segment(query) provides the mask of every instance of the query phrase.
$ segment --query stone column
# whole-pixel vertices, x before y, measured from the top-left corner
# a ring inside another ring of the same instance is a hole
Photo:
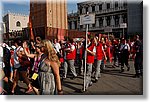
[[[110,6],[110,8],[114,8],[114,3],[115,2],[111,1]]]
[[[82,10],[82,14],[86,13],[86,10],[83,6]]]
[[[92,7],[91,5],[88,9],[89,12],[92,12]]]
[[[119,24],[123,23],[123,19],[121,14],[119,17]]]
[[[107,26],[106,21],[106,17],[103,17],[103,27],[106,27]]]
[[[102,10],[105,10],[106,9],[106,5],[105,1],[102,5]]]
[[[96,7],[96,11],[99,11],[99,5],[97,3]]]
[[[115,24],[114,16],[112,14],[111,19],[111,26],[114,26]]]
[[[118,6],[121,7],[123,6],[123,0],[121,0],[118,2]]]
[[[96,27],[99,27],[99,18],[96,18]]]

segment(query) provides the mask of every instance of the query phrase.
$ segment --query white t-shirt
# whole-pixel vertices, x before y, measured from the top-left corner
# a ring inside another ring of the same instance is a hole
[[[130,50],[130,48],[129,44],[125,43],[127,44],[122,44],[120,48],[120,50],[125,50],[126,49]]]
[[[19,68],[21,66],[18,59],[17,52],[19,51],[23,51],[23,48],[20,46],[14,50],[14,66],[15,68]]]
[[[59,49],[60,51],[61,47],[59,43],[55,43],[57,44],[54,44],[56,52],[60,52]]]

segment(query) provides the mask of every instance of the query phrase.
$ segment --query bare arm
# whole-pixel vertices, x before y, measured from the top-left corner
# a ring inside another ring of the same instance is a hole
[[[102,50],[105,60],[107,60],[106,54],[104,50],[104,47],[102,45]]]
[[[95,56],[95,52],[89,51],[91,50],[86,49],[86,51],[94,56]]]
[[[52,61],[50,63],[53,70],[55,76],[55,79],[56,79],[56,86],[57,86],[57,90],[58,90],[58,92],[60,92],[59,94],[61,94],[62,91],[61,80],[60,81],[59,68],[56,62]],[[60,91],[61,91],[61,92]]]
[[[35,54],[31,54],[26,50],[27,46],[27,45],[24,41],[23,46],[24,52],[26,56],[30,58],[34,58],[35,56]]]
[[[27,53],[29,52],[25,49],[27,48],[24,48],[24,52],[26,56],[30,58],[34,58],[35,56],[35,54],[33,54]]]

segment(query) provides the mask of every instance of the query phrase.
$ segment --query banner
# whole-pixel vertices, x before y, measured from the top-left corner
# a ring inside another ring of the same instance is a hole
[[[32,24],[31,15],[29,15],[29,23],[30,35],[30,39],[34,40],[34,36],[32,28]]]

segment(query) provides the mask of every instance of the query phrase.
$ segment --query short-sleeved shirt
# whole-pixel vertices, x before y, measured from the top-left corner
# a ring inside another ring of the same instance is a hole
[[[14,68],[19,68],[21,66],[18,59],[17,52],[19,51],[23,51],[23,49],[20,45],[19,47],[15,49],[14,54]]]
[[[61,47],[59,43],[58,43],[54,44],[54,45],[56,52],[60,52],[59,49],[60,51]]]

